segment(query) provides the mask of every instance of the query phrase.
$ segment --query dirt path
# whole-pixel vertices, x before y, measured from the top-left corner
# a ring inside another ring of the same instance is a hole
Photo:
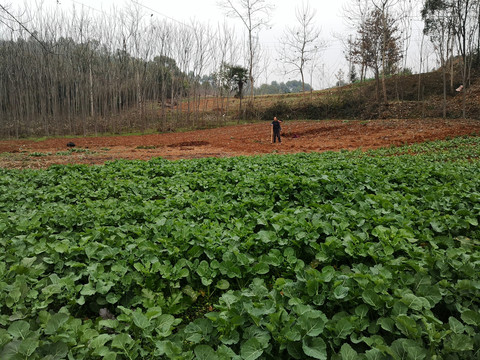
[[[130,136],[89,137],[48,139],[43,141],[17,140],[0,141],[0,167],[15,168],[44,168],[54,164],[68,164],[73,163],[98,164],[117,159],[136,159],[147,160],[157,156],[169,159],[180,159],[206,157],[226,157],[240,155],[254,155],[272,153],[320,152],[329,150],[354,149],[360,148],[366,149],[414,143],[465,135],[480,135],[480,121],[457,119],[453,120],[433,119],[404,120],[340,121],[290,121],[282,124],[283,140],[281,144],[271,144],[269,122],[179,133],[157,134]],[[66,145],[70,141],[76,144],[70,152]]]

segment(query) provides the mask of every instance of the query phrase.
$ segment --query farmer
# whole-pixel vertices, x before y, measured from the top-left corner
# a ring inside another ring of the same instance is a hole
[[[278,138],[279,143],[281,143],[280,133],[281,131],[281,125],[280,125],[282,121],[277,119],[277,117],[274,117],[274,119],[271,124],[272,128],[272,142],[275,143],[277,138]]]

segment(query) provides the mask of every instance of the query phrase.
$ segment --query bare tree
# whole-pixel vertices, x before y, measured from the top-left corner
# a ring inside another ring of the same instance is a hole
[[[214,86],[216,98],[216,102],[215,109],[217,109],[217,116],[222,116],[223,119],[227,119],[223,116],[228,108],[228,101],[225,103],[224,95],[226,94],[228,99],[229,94],[224,83],[224,64],[229,64],[238,63],[240,59],[240,55],[238,51],[239,43],[232,28],[231,29],[225,21],[223,24],[219,25],[215,36],[212,37],[213,44],[212,44],[211,48],[213,64],[212,75],[214,82]]]
[[[296,8],[296,13],[297,25],[293,27],[288,27],[280,41],[282,47],[280,50],[280,56],[285,66],[285,73],[297,72],[300,74],[302,83],[302,91],[305,95],[305,75],[306,65],[318,54],[319,50],[325,48],[325,43],[319,39],[320,35],[320,29],[316,26],[315,19],[316,11],[310,7],[309,3],[302,2],[301,6]]]
[[[382,75],[382,87],[384,102],[387,102],[387,95],[385,78],[387,74],[387,66],[391,66],[386,62],[392,59],[391,51],[396,51],[398,55],[397,63],[401,57],[401,53],[398,52],[398,44],[399,36],[392,43],[391,39],[398,30],[397,24],[397,20],[393,15],[391,9],[397,4],[399,0],[372,0],[374,6],[377,10],[376,14],[380,16],[381,23],[380,31],[381,29],[380,35],[382,39],[380,48],[382,67],[383,70]],[[394,26],[394,32],[391,31]]]
[[[0,4],[0,23],[15,31],[15,25],[19,26],[22,30],[28,33],[31,38],[35,40],[47,51],[51,51],[51,49],[47,48],[45,44],[37,36],[37,32],[30,30],[27,26],[28,21],[22,19],[22,13],[18,14],[15,14],[11,4]]]
[[[377,100],[380,100],[380,76],[382,81],[383,102],[387,102],[387,94],[385,81],[385,77],[396,72],[397,65],[401,58],[401,53],[398,44],[398,30],[395,20],[380,9],[375,9],[370,12],[369,17],[365,18],[358,30],[358,35],[349,48],[352,50],[349,55],[354,63],[360,64],[373,70],[376,80]]]
[[[422,17],[425,23],[424,33],[428,35],[434,47],[441,64],[443,83],[443,118],[446,118],[447,92],[447,81],[446,77],[447,67],[447,61],[451,55],[452,42],[453,40],[454,27],[451,4],[443,0],[427,0],[424,4],[422,11]]]
[[[0,113],[0,136],[14,136],[84,134],[102,131],[117,132],[128,129],[144,130],[154,127],[165,131],[178,126],[198,125],[201,118],[199,102],[200,96],[224,90],[221,80],[214,81],[210,74],[219,73],[224,63],[238,64],[242,56],[241,45],[231,29],[221,28],[214,32],[210,28],[198,23],[186,25],[164,19],[145,12],[146,7],[135,1],[126,8],[113,7],[109,13],[75,3],[69,11],[61,7],[47,8],[37,1],[36,6],[24,7],[2,4],[0,8]],[[258,45],[258,31],[265,23],[260,12],[251,11],[251,17],[250,58],[249,78],[256,78],[262,54]],[[256,10],[268,8],[266,2],[251,2]],[[222,115],[224,107],[222,98]]]
[[[412,25],[412,16],[416,8],[415,3],[411,0],[400,0],[399,5],[399,11],[397,12],[401,26],[401,35],[402,49],[403,63],[403,67],[402,71],[405,71],[407,67],[408,55],[409,48],[410,46],[413,28]]]
[[[358,34],[361,34],[361,28],[372,10],[372,5],[370,0],[352,0],[354,1],[346,2],[343,6],[343,12],[344,12],[346,21],[349,27]],[[356,64],[360,65],[360,82],[365,80],[368,67],[366,60],[367,55],[361,52],[355,51],[354,47],[359,45],[359,39],[353,39],[350,35],[346,41],[345,50],[346,48],[346,57],[350,65]],[[363,46],[359,49],[363,51]]]
[[[462,58],[462,77],[464,90],[463,91],[463,104],[462,109],[463,117],[466,118],[466,92],[470,84],[470,76],[473,57],[474,47],[476,43],[475,38],[479,27],[478,16],[479,7],[478,0],[452,0],[453,4],[453,14],[455,23],[454,30],[457,40],[457,44],[459,52]]]
[[[219,5],[225,9],[227,16],[240,19],[247,31],[248,53],[248,65],[250,88],[250,92],[251,102],[253,102],[254,96],[254,65],[256,50],[256,39],[261,28],[267,25],[269,21],[270,12],[274,9],[273,5],[269,3],[269,0],[220,0]]]

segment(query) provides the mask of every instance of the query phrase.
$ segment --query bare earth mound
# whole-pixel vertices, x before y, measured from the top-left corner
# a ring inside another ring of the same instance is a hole
[[[436,119],[390,120],[352,121],[291,121],[282,123],[282,144],[272,144],[270,140],[270,123],[268,122],[178,133],[155,134],[132,136],[86,137],[76,138],[55,138],[42,141],[20,140],[10,140],[0,141],[0,167],[13,168],[44,168],[54,164],[99,164],[118,159],[133,159],[146,160],[156,157],[174,160],[181,159],[207,157],[226,157],[242,155],[255,155],[271,153],[288,153],[334,151],[345,149],[368,149],[450,138],[466,135],[480,135],[480,121],[457,119],[452,120]],[[76,145],[70,152],[66,144],[73,141]]]

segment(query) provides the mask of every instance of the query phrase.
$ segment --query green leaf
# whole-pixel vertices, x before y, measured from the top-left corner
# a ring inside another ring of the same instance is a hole
[[[275,232],[271,231],[270,231],[260,230],[257,235],[259,240],[263,242],[264,243],[269,243],[274,241],[276,237],[276,236]]]
[[[405,335],[409,337],[414,337],[414,338],[419,336],[420,331],[418,328],[415,320],[405,315],[400,315],[396,317],[396,319],[395,324],[400,331]]]
[[[255,338],[251,338],[241,345],[240,352],[242,359],[249,360],[254,360],[260,357],[263,353],[263,349],[262,345],[259,340]]]
[[[283,329],[284,331],[284,335],[287,340],[295,342],[301,340],[302,335],[298,327],[296,326],[292,326]]]
[[[305,330],[306,334],[309,336],[315,337],[319,335],[323,332],[325,324],[327,320],[325,315],[319,316],[321,317],[315,318],[310,316],[311,312],[307,312],[307,313],[303,315],[298,318],[298,323],[303,330]]]
[[[23,339],[28,335],[30,327],[29,323],[23,320],[19,320],[21,321],[16,321],[11,324],[7,330],[7,332],[15,338],[19,338]]]
[[[343,319],[339,320],[335,326],[336,331],[339,338],[345,338],[352,332],[353,326],[349,319],[347,318],[341,318]]]
[[[21,355],[20,349],[21,341],[22,340],[15,340],[10,342],[4,347],[0,353],[0,358],[3,360],[19,360],[25,357],[23,356],[18,356]]]
[[[175,317],[169,314],[162,314],[156,321],[156,329],[159,334],[163,336],[169,336],[171,332],[171,328],[175,321]]]
[[[257,274],[263,275],[269,273],[269,266],[267,263],[261,262],[253,266],[253,272]]]
[[[362,293],[362,297],[365,302],[366,303],[377,309],[381,307],[382,306],[382,302],[380,298],[375,291],[371,289],[367,289]]]
[[[395,323],[393,319],[389,318],[380,318],[377,320],[377,324],[381,326],[382,328],[383,329],[389,332],[393,332],[394,331]]]
[[[19,352],[27,357],[27,358],[31,356],[39,346],[39,340],[30,338],[28,338],[21,341],[19,348]]]
[[[141,329],[146,329],[150,324],[148,318],[140,311],[142,310],[137,309],[137,311],[133,312],[132,315],[132,319],[135,325]]]
[[[96,292],[95,288],[94,287],[91,283],[86,283],[88,284],[85,284],[80,292],[81,295],[86,296],[90,296],[95,294]]]
[[[232,349],[224,345],[220,345],[217,349],[216,355],[217,354],[219,360],[230,360],[234,358],[239,358]]]
[[[480,313],[472,310],[465,310],[461,315],[462,320],[467,324],[470,325],[476,326],[480,326]]]
[[[116,360],[117,358],[117,354],[115,352],[109,351],[107,350],[106,352],[101,355],[102,356],[102,360]]]
[[[323,339],[321,338],[314,338],[306,337],[305,339],[304,337],[302,344],[302,348],[305,354],[316,359],[325,360],[327,359],[327,354],[326,345]]]
[[[221,290],[226,290],[228,289],[230,285],[228,281],[223,279],[218,281],[216,287]]]
[[[357,360],[358,358],[358,353],[348,344],[343,344],[340,351],[341,359],[344,360]]]
[[[218,357],[213,348],[207,345],[199,345],[195,347],[194,352],[197,360],[218,360]]]
[[[432,228],[435,232],[441,233],[441,232],[445,231],[445,227],[444,224],[437,220],[434,220],[430,222],[430,224]]]
[[[37,257],[33,256],[35,257],[27,257],[22,259],[21,264],[23,266],[27,268],[31,267],[35,262],[37,258]]]
[[[117,303],[121,298],[121,294],[113,293],[112,294],[111,292],[107,294],[106,299],[108,303],[113,304]]]
[[[4,329],[0,328],[0,348],[1,348],[6,344],[11,341],[12,337],[10,334],[9,335],[6,329]]]
[[[327,283],[331,281],[333,278],[335,274],[335,269],[331,266],[326,266],[322,268],[321,274],[319,277],[320,281]]]
[[[45,333],[50,335],[56,333],[58,329],[60,329],[64,323],[65,324],[68,320],[70,315],[63,313],[58,313],[51,316],[46,325],[45,332]]]
[[[368,313],[368,308],[365,304],[361,304],[355,308],[355,314],[361,318],[365,318]]]
[[[454,333],[459,334],[463,333],[465,329],[465,327],[460,321],[453,317],[449,317],[449,322],[450,328]]]
[[[387,358],[380,350],[376,349],[372,349],[365,352],[365,353],[367,360],[387,360]]]
[[[304,358],[304,354],[301,343],[297,342],[291,343],[293,342],[289,342],[287,345],[287,351],[290,356],[295,359],[302,359]]]
[[[372,234],[380,239],[388,239],[388,234],[390,233],[390,229],[382,225],[378,225],[372,230]]]
[[[122,333],[115,336],[112,342],[112,347],[121,349],[126,350],[129,345],[133,343],[133,340],[130,335],[123,333]]]
[[[49,344],[48,349],[48,355],[52,357],[50,358],[53,360],[57,360],[64,359],[67,355],[69,350],[68,345],[62,342],[58,342],[53,344]]]
[[[438,284],[434,284],[436,285],[422,285],[418,287],[417,295],[419,295],[426,299],[430,304],[430,308],[434,306],[439,302],[441,301],[443,297],[441,293],[440,288]]]
[[[473,339],[468,336],[464,334],[453,334],[449,340],[445,342],[445,348],[453,352],[462,351],[466,351],[473,350],[474,345],[473,340]]]
[[[226,275],[231,278],[235,278],[236,277],[241,278],[242,274],[240,268],[233,263],[232,261],[228,260],[227,261],[223,261],[220,265],[220,270],[223,275]]]
[[[154,307],[147,309],[147,310],[146,314],[145,314],[149,321],[150,320],[154,319],[158,317],[162,314],[162,308],[160,307]]]
[[[232,291],[228,291],[228,292],[223,294],[220,299],[222,300],[229,309],[231,306],[232,305],[238,301],[239,299]]]
[[[334,292],[334,297],[337,299],[343,299],[347,296],[350,289],[341,285],[335,288],[333,294]]]
[[[391,349],[393,353],[395,358],[413,360],[422,360],[426,358],[428,351],[422,347],[416,342],[412,340],[408,339],[400,339],[393,342],[391,346]]]
[[[477,219],[475,218],[469,217],[465,219],[467,220],[466,221],[470,224],[474,226],[478,226],[479,224]]]
[[[96,337],[92,339],[89,345],[90,347],[94,349],[98,349],[102,348],[105,344],[106,343],[111,339],[112,335],[106,334],[101,334]]]
[[[418,297],[413,294],[404,294],[400,301],[402,302],[410,308],[417,311],[421,311],[424,308],[429,308],[430,304],[426,299]]]

